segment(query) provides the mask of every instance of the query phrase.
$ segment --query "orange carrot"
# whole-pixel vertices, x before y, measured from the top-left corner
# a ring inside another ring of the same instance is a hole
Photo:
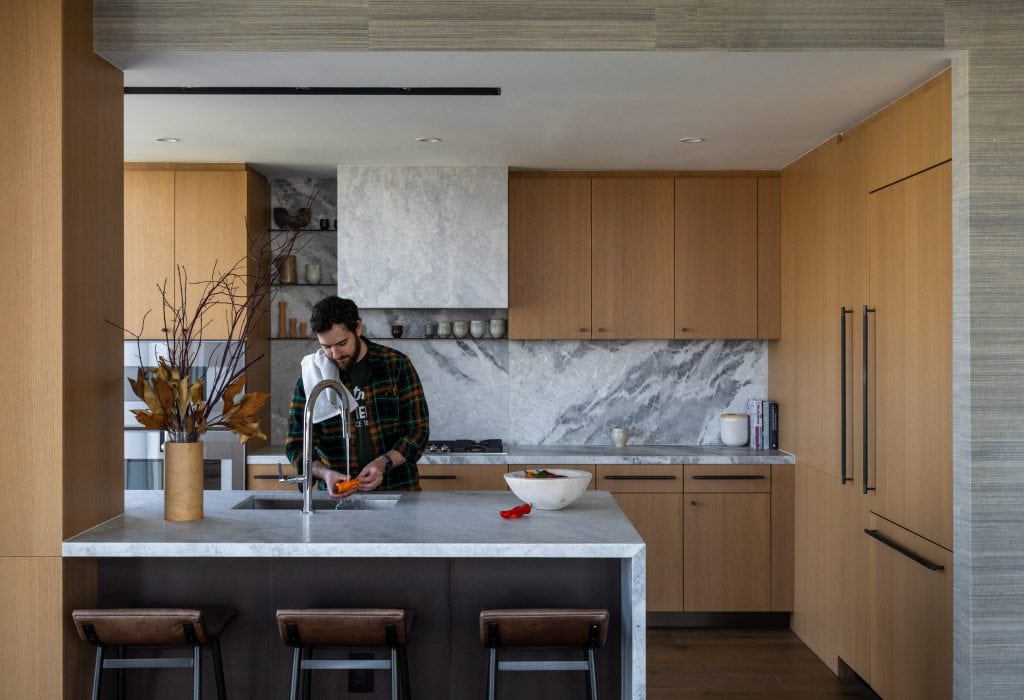
[[[356,479],[352,479],[347,481],[336,482],[336,493],[341,494],[345,494],[356,490],[359,486],[360,482]]]

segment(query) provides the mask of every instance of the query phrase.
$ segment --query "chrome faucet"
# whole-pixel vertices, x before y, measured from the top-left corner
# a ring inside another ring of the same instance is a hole
[[[342,399],[341,416],[342,420],[345,448],[345,473],[347,478],[351,479],[350,468],[350,433],[348,403],[345,398],[347,391],[339,381],[331,379],[325,379],[314,386],[306,400],[303,416],[303,439],[302,474],[294,477],[285,477],[281,475],[279,479],[282,483],[303,483],[303,506],[301,512],[305,515],[315,512],[312,506],[313,476],[312,471],[312,438],[313,410],[316,402],[322,392],[327,389],[331,389],[337,392]]]

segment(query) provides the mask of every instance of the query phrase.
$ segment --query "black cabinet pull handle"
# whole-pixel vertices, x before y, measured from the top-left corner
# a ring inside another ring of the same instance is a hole
[[[875,487],[868,487],[869,458],[868,454],[869,444],[869,426],[868,422],[869,412],[869,382],[868,378],[869,362],[869,334],[868,313],[874,313],[876,309],[869,309],[868,305],[863,305],[862,320],[863,347],[862,352],[862,490],[865,495],[870,491],[875,491]]]
[[[765,475],[694,475],[691,479],[698,480],[761,480],[765,479]]]
[[[864,532],[881,543],[893,549],[917,563],[932,571],[940,571],[945,569],[944,565],[936,564],[882,535],[877,530],[867,529],[865,527]]]
[[[639,481],[644,480],[675,480],[677,477],[673,475],[604,475],[603,478],[609,480],[635,480]]]
[[[691,500],[690,503],[691,506],[695,506],[699,504],[698,503],[696,500]]]
[[[853,309],[848,309],[842,305],[840,318],[841,326],[841,382],[840,386],[841,392],[841,486],[853,480],[852,476],[847,476],[847,345],[846,316],[853,313]]]
[[[457,475],[447,474],[432,475],[428,475],[420,474],[418,479],[425,480],[453,480],[457,479]]]

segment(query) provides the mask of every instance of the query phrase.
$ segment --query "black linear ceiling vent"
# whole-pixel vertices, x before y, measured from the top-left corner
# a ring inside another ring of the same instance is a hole
[[[152,95],[247,95],[346,96],[362,95],[373,96],[393,95],[402,96],[494,96],[501,95],[501,87],[124,87],[124,94],[129,95],[147,94]]]

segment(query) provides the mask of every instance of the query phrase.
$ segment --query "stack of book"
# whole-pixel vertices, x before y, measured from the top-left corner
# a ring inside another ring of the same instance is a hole
[[[750,447],[754,449],[778,449],[778,406],[777,402],[766,400],[747,399],[747,411],[749,422]]]

